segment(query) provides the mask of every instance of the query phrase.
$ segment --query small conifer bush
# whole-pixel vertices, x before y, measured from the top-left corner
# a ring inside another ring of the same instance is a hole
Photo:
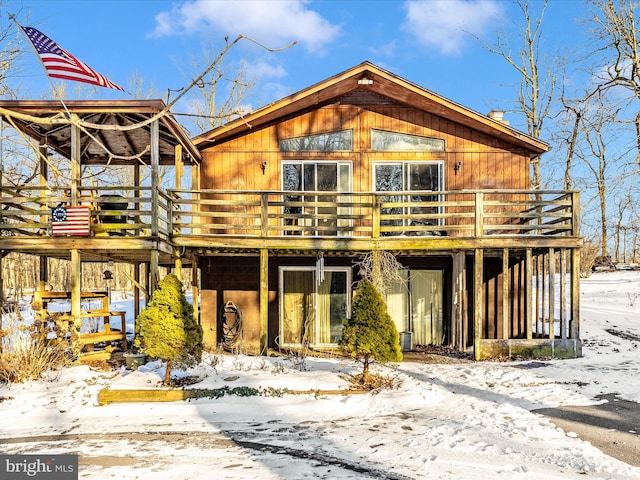
[[[397,330],[393,321],[387,310],[386,302],[370,281],[361,280],[355,292],[352,307],[351,318],[345,320],[342,335],[339,344],[344,352],[352,358],[362,359],[364,364],[361,382],[368,385],[371,380],[369,372],[369,364],[375,360],[383,363],[403,360]]]
[[[193,307],[187,300],[182,290],[182,283],[175,275],[169,274],[163,278],[154,292],[148,305],[140,314],[136,320],[136,337],[133,344],[147,355],[167,362],[164,381],[164,385],[169,385],[172,366],[192,366],[201,362],[203,349],[203,329],[196,321],[193,315]]]

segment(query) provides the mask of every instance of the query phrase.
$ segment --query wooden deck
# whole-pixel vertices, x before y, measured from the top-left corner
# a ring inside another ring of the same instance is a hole
[[[182,190],[171,190],[153,195],[149,187],[122,187],[82,188],[78,203],[90,208],[90,236],[53,237],[51,211],[68,200],[65,188],[25,187],[0,189],[0,249],[63,257],[72,248],[82,249],[84,256],[100,258],[105,255],[124,261],[143,261],[151,250],[158,252],[165,264],[171,262],[177,248],[201,253],[205,250],[218,251],[270,249],[296,251],[318,250],[337,251],[365,251],[381,249],[418,252],[468,249],[535,248],[572,248],[581,245],[578,229],[579,196],[576,192],[512,190],[377,192],[329,192]]]

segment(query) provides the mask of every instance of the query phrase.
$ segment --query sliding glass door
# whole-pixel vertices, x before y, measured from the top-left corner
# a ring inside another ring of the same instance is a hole
[[[441,345],[444,340],[443,309],[443,272],[439,270],[419,270],[414,269],[402,271],[403,281],[395,284],[391,290],[387,293],[386,300],[389,313],[394,321],[399,332],[413,332],[413,343],[419,345]]]
[[[347,267],[330,267],[324,268],[302,267],[280,267],[280,330],[279,337],[281,346],[315,345],[336,345],[342,333],[342,324],[348,313],[350,303],[349,287],[351,283],[351,269]]]
[[[346,192],[350,190],[351,180],[351,162],[342,162],[288,161],[282,163],[283,179],[283,190],[318,192]],[[335,195],[306,195],[302,196],[286,196],[285,201],[304,202],[304,207],[285,207],[284,212],[290,225],[302,225],[313,228],[306,230],[310,234],[322,236],[333,236],[338,235],[337,226],[344,226],[343,221],[339,217],[348,213],[346,209],[340,207],[339,202]],[[341,234],[345,234],[344,230]]]

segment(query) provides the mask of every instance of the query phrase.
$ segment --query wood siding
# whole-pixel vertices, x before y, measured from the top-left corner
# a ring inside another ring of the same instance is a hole
[[[352,162],[353,191],[369,191],[373,190],[372,163],[376,161],[442,161],[444,165],[444,190],[475,189],[529,189],[529,157],[523,152],[514,151],[505,143],[436,115],[414,109],[396,106],[363,106],[333,105],[303,114],[204,150],[201,183],[202,189],[247,190],[281,190],[281,160],[346,160]],[[372,128],[445,140],[445,152],[380,152],[371,150],[370,132]],[[353,152],[279,152],[279,140],[348,129],[353,131]],[[453,166],[462,161],[460,170],[456,172]],[[261,166],[266,161],[264,173]]]

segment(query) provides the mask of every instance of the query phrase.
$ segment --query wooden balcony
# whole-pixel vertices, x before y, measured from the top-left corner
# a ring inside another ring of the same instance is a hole
[[[109,253],[133,261],[153,248],[170,259],[176,246],[198,251],[247,250],[266,248],[277,250],[347,250],[356,251],[380,249],[399,250],[451,250],[481,248],[530,247],[578,247],[579,196],[576,192],[548,191],[495,190],[435,192],[430,191],[357,193],[270,191],[175,190],[154,192],[148,187],[94,187],[81,189],[78,204],[88,207],[90,214],[90,235],[83,237],[54,237],[52,230],[51,210],[57,206],[67,204],[67,189],[44,187],[2,187],[0,191],[0,248],[5,251],[29,251],[33,253],[64,255],[63,249],[80,248],[99,256]]]
[[[400,250],[443,250],[477,248],[531,247],[575,247],[578,241],[579,194],[575,192],[509,190],[378,192],[354,193],[270,191],[266,192],[205,190],[196,191],[173,190],[171,205],[172,242],[176,245],[193,248],[221,249],[240,248],[266,248],[280,250],[373,250],[377,249]]]
[[[544,247],[559,248],[579,246],[578,226],[579,196],[577,192],[505,190],[338,193],[328,192],[186,190],[153,191],[150,187],[83,187],[80,191],[78,205],[88,207],[90,214],[90,235],[82,237],[54,237],[52,229],[52,209],[69,201],[66,188],[24,187],[0,188],[0,248],[5,251],[23,251],[64,256],[63,249],[76,248],[99,255],[110,253],[132,262],[150,250],[157,250],[169,260],[176,246],[198,251],[246,250],[267,248],[277,250],[335,250],[358,251],[379,249],[416,251],[519,247],[527,248]]]

